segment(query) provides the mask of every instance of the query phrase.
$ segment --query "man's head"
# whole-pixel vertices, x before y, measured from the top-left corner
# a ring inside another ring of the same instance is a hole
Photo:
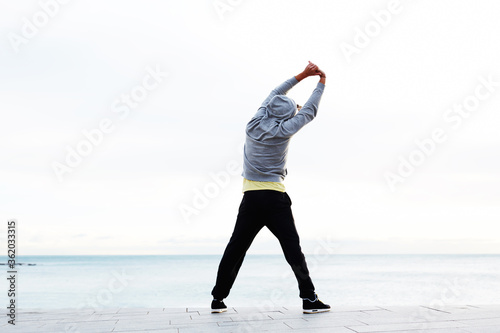
[[[298,104],[295,103],[294,100],[285,95],[275,95],[270,101],[267,106],[267,110],[270,115],[276,118],[281,119],[287,119],[293,117],[296,113]]]

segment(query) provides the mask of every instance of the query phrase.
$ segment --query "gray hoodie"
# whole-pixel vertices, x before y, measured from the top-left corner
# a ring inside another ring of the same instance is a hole
[[[272,182],[282,182],[287,174],[286,164],[289,144],[291,137],[316,116],[320,100],[325,87],[324,83],[318,83],[307,102],[298,113],[296,103],[285,94],[300,81],[292,77],[274,89],[261,105],[257,112],[247,125],[246,130],[246,139],[244,149],[244,160],[242,176],[248,180]]]

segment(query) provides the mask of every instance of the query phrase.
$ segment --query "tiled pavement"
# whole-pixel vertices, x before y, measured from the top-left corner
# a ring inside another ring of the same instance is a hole
[[[434,308],[422,306],[396,306],[392,307],[366,306],[334,307],[330,312],[315,314],[303,314],[299,307],[249,308],[229,308],[227,312],[219,314],[211,314],[209,308],[130,308],[104,309],[96,311],[88,309],[84,310],[65,309],[53,310],[20,310],[16,315],[16,326],[9,325],[4,312],[4,318],[0,325],[0,332],[69,332],[74,333],[97,332],[166,332],[170,333],[211,332],[309,332],[367,333],[372,332],[451,333],[500,333],[500,305],[465,305],[463,306],[446,306]]]

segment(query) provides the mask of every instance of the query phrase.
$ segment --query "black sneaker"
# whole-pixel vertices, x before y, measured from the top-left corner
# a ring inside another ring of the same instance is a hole
[[[221,313],[227,311],[227,307],[226,306],[222,300],[213,299],[212,303],[211,304],[211,309],[212,309],[211,313]]]
[[[330,305],[326,304],[325,304],[319,300],[316,294],[315,295],[315,299],[313,300],[306,298],[303,299],[303,313],[305,313],[310,314],[323,312],[330,311]]]

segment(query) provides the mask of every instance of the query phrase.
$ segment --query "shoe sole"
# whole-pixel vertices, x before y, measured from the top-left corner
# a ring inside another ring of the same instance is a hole
[[[220,313],[225,312],[227,311],[227,307],[226,309],[213,309],[212,308],[211,313]]]
[[[303,313],[308,314],[313,314],[317,313],[326,312],[330,311],[330,309],[311,309],[309,310],[303,310]]]

